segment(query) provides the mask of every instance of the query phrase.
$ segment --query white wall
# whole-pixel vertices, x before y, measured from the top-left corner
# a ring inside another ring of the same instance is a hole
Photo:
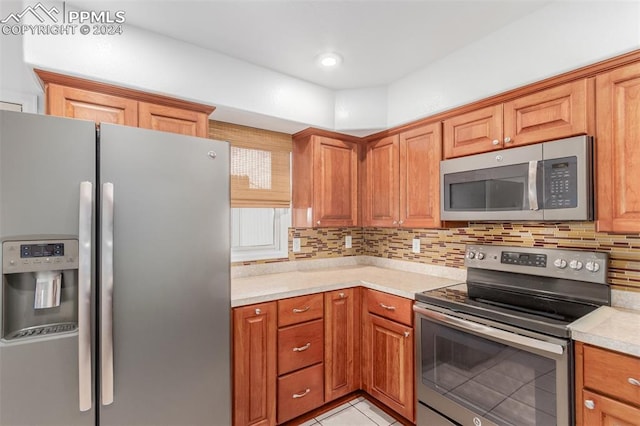
[[[611,57],[640,47],[640,0],[626,1],[565,1],[555,2],[455,52],[433,64],[389,85],[388,104],[388,126],[391,127],[446,110]]]
[[[0,36],[1,62],[0,89],[32,95],[41,92],[30,70],[32,66],[214,105],[218,107],[212,118],[276,130],[293,132],[312,126],[361,135],[408,122],[619,54],[640,47],[640,0],[624,1],[557,1],[455,52],[435,63],[384,87],[334,91],[185,43],[127,25],[123,36],[24,36],[24,47],[20,36]],[[0,4],[1,16],[21,9],[21,3],[2,0]]]

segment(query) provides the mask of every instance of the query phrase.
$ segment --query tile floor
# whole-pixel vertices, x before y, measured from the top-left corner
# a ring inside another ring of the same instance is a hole
[[[300,426],[390,426],[388,425],[400,426],[400,423],[374,405],[370,403],[363,397],[360,397],[319,415],[315,418],[301,424]]]

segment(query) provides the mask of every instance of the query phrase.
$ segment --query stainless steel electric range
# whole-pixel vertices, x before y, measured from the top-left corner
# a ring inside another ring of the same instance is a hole
[[[418,425],[433,426],[462,424],[475,426],[498,425],[530,426],[572,425],[574,416],[573,355],[569,324],[601,306],[610,304],[610,289],[607,284],[608,254],[598,252],[484,245],[468,245],[464,258],[468,277],[465,283],[417,294],[415,307],[417,344],[416,391],[418,399]]]

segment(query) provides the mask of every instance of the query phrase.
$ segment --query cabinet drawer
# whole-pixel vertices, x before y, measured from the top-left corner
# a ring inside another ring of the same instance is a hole
[[[278,330],[278,374],[280,375],[303,368],[322,361],[323,357],[324,325],[324,320],[316,320],[311,322],[295,325]]]
[[[640,358],[637,358],[586,345],[584,347],[584,387],[594,390],[640,406]]]
[[[413,321],[413,314],[412,309],[413,301],[405,298],[374,290],[367,289],[367,307],[368,311],[375,314],[412,327]]]
[[[278,423],[284,422],[316,408],[322,405],[324,401],[323,393],[324,389],[323,376],[323,364],[320,364],[289,374],[278,379]]]
[[[278,326],[281,327],[321,318],[323,317],[323,293],[302,296],[286,299],[278,300]]]

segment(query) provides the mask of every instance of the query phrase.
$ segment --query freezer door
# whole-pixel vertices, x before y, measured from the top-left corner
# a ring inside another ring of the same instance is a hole
[[[95,123],[85,121],[31,114],[0,111],[0,240],[33,238],[56,235],[69,239],[78,239],[80,190],[82,181],[92,182],[95,178]],[[80,412],[78,341],[78,332],[74,332],[46,337],[8,340],[0,339],[0,425],[94,425],[95,410]],[[28,319],[37,322],[44,316],[53,321],[59,315],[77,320],[78,282],[71,271],[63,275],[61,306],[35,311],[26,303],[20,307],[28,312],[22,317],[15,302],[34,289],[35,281],[30,273],[2,275],[0,330],[11,321]],[[91,360],[89,356],[85,364],[89,385],[85,387],[91,391]],[[85,408],[91,405],[91,392],[83,398]],[[93,256],[89,253],[89,263]]]
[[[100,175],[103,201],[113,204],[113,245],[105,250],[113,253],[113,259],[103,259],[101,291],[104,309],[112,309],[112,325],[105,311],[99,329],[113,336],[102,340],[100,368],[103,372],[99,409],[101,425],[231,425],[230,383],[229,194],[229,148],[227,143],[148,130],[102,124],[100,139]],[[109,220],[109,206],[102,207],[102,220]],[[103,222],[100,227],[108,234],[112,225]],[[103,248],[111,237],[103,234]],[[112,278],[109,271],[111,262],[114,268]]]

